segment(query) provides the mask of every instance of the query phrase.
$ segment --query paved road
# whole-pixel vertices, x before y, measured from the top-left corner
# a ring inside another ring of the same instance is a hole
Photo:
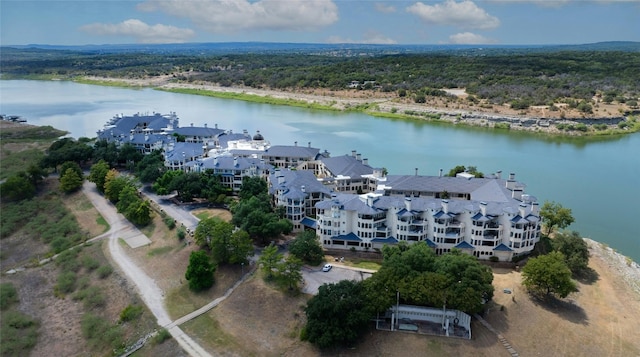
[[[142,189],[142,194],[159,206],[161,210],[168,214],[168,215],[172,217],[178,222],[178,226],[183,225],[192,231],[194,231],[198,224],[199,219],[191,214],[189,210],[185,209],[174,204],[164,196],[159,196],[150,191],[147,187]]]
[[[127,277],[137,288],[142,299],[156,318],[159,325],[167,328],[171,335],[190,356],[201,357],[207,357],[212,356],[181,330],[176,324],[172,324],[171,318],[164,307],[164,293],[152,279],[129,258],[118,241],[122,231],[138,230],[121,215],[112,204],[98,193],[93,183],[85,182],[83,192],[110,225],[110,231],[96,238],[109,237],[109,251],[113,260]]]
[[[344,266],[335,266],[328,272],[323,272],[322,267],[312,268],[305,267],[302,271],[305,284],[302,290],[306,293],[314,295],[317,294],[319,286],[323,284],[336,283],[342,280],[354,280],[358,281],[363,280],[371,276],[371,272],[367,271],[363,271],[358,269]]]

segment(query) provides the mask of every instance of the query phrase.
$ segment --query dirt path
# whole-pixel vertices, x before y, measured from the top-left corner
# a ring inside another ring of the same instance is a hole
[[[190,356],[207,357],[211,355],[192,339],[183,332],[177,325],[173,325],[168,313],[164,306],[164,293],[153,280],[136,265],[127,255],[123,250],[119,242],[119,235],[122,230],[130,230],[132,225],[122,215],[118,214],[114,206],[97,193],[95,184],[87,182],[83,187],[84,193],[109,224],[112,229],[99,237],[108,237],[109,241],[109,250],[111,257],[116,264],[122,271],[138,289],[139,294],[149,309],[156,318],[160,326],[166,326],[171,335]]]

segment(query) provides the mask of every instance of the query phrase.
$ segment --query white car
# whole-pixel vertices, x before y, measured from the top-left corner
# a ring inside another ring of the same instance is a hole
[[[327,272],[331,270],[332,269],[332,265],[330,264],[325,264],[322,269],[323,272]]]

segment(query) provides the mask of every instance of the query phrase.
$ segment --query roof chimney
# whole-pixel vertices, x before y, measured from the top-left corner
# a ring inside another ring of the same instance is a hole
[[[514,190],[516,182],[515,180],[515,176],[514,172],[509,174],[509,178],[506,182],[506,188],[512,190]]]
[[[356,159],[357,161],[361,161],[361,154],[359,153],[357,154],[356,155]]]
[[[311,148],[311,142],[308,142],[308,148]]]
[[[404,203],[405,201],[405,208],[409,211],[411,211],[412,207],[411,201],[412,201],[410,197],[406,197]]]
[[[483,201],[481,202],[480,203],[480,211],[483,216],[486,216],[487,214],[486,210],[487,208],[487,203]]]
[[[207,128],[207,123],[204,123],[204,127]]]
[[[448,207],[449,209],[448,205],[449,201],[446,199],[444,199],[441,201],[442,209],[445,213],[448,213]]]
[[[415,171],[415,176],[418,176],[418,169],[416,166]]]
[[[439,170],[439,177],[442,177],[443,173],[443,169],[441,167]]]
[[[522,202],[519,206],[519,212],[520,216],[524,218],[526,214],[526,211],[527,205],[523,203]]]
[[[298,147],[297,146],[297,141],[295,141],[294,144],[294,146]]]
[[[368,165],[368,159],[366,158],[365,157],[362,161],[362,162],[364,165]]]
[[[356,157],[356,150],[352,150],[352,151],[351,154],[352,152],[352,157]]]
[[[522,199],[523,189],[518,187],[519,188],[514,188],[512,191],[512,198],[517,199],[515,200],[520,200]]]
[[[500,170],[496,172],[496,176],[498,179],[502,179],[501,178],[502,171]]]

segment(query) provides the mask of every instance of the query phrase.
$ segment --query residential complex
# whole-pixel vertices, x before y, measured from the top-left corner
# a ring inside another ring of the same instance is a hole
[[[386,244],[408,243],[413,244],[426,244],[441,255],[455,248],[482,259],[495,259],[505,261],[530,252],[540,237],[541,226],[537,198],[524,193],[525,185],[516,181],[514,173],[504,180],[500,171],[485,178],[477,178],[467,173],[461,173],[456,177],[433,176],[411,175],[389,175],[382,169],[369,166],[368,160],[354,150],[350,155],[331,157],[328,152],[311,146],[285,145],[272,146],[258,131],[253,137],[245,131],[237,134],[214,127],[179,127],[179,120],[175,113],[166,115],[154,114],[150,115],[116,116],[98,134],[99,139],[115,142],[119,146],[129,142],[144,154],[163,149],[166,169],[193,172],[209,170],[221,176],[221,183],[237,193],[244,177],[261,177],[266,178],[273,205],[285,207],[286,217],[292,221],[295,231],[314,229],[326,250],[378,251]]]

